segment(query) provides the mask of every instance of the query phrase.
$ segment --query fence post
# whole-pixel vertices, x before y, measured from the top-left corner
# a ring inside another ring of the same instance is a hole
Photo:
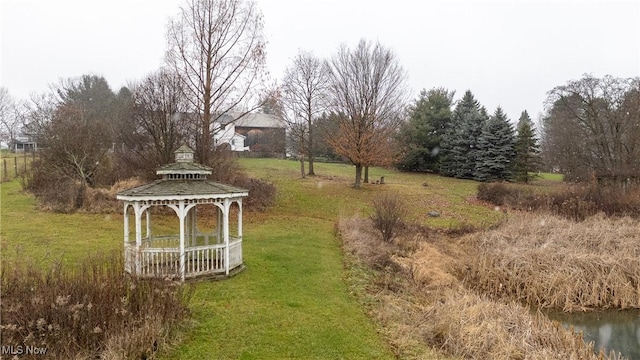
[[[3,175],[3,179],[6,181],[8,181],[7,161],[7,160],[5,159],[7,158],[3,159]]]
[[[18,156],[14,157],[14,178],[17,177],[18,173],[17,157]]]

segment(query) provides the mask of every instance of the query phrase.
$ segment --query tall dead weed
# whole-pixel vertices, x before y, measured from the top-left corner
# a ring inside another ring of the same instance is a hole
[[[534,214],[512,215],[500,228],[471,235],[463,239],[463,244],[473,256],[468,257],[465,283],[471,288],[495,298],[512,300],[543,308],[557,308],[566,312],[614,308],[619,309],[640,308],[640,265],[637,260],[640,253],[640,221],[629,218],[607,218],[602,215],[590,218],[580,223],[548,215]]]
[[[380,322],[398,357],[406,359],[441,358],[502,359],[616,359],[616,354],[594,353],[593,344],[585,344],[581,337],[541,314],[534,312],[514,301],[503,301],[496,298],[483,295],[462,279],[472,270],[467,263],[475,254],[470,252],[469,239],[478,234],[473,234],[460,238],[448,238],[444,233],[413,228],[408,229],[389,243],[384,242],[368,220],[355,217],[340,220],[336,228],[342,239],[348,266],[363,266],[367,268],[368,280],[365,288],[371,315]],[[434,355],[433,348],[441,353]]]

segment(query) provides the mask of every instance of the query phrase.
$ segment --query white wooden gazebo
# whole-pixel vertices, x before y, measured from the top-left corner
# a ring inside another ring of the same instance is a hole
[[[247,190],[215,182],[207,179],[207,175],[211,175],[211,168],[194,162],[193,157],[194,151],[184,145],[175,152],[177,162],[160,167],[156,173],[163,178],[153,182],[123,191],[117,194],[117,199],[124,201],[124,248],[125,270],[137,276],[182,279],[204,276],[229,276],[243,269],[242,246],[242,199],[249,195]],[[170,234],[155,234],[152,230],[152,208],[167,207],[173,210],[178,218],[179,232]],[[212,231],[200,231],[198,217],[198,207],[213,205],[213,219],[207,219],[214,224]],[[230,229],[229,222],[231,213],[237,214],[237,227]],[[131,210],[133,212],[135,237],[131,238],[130,221]]]

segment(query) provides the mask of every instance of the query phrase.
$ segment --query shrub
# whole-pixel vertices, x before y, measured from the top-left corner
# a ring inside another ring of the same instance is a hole
[[[640,188],[634,188],[625,190],[620,187],[591,184],[587,186],[573,186],[563,191],[556,192],[551,194],[551,209],[553,213],[577,221],[581,221],[600,212],[608,216],[614,216],[621,217],[628,216],[636,218],[640,216]]]
[[[593,184],[585,185],[564,186],[559,190],[546,194],[540,192],[537,188],[529,186],[500,183],[483,183],[478,186],[477,198],[497,206],[506,206],[513,209],[526,211],[537,210],[549,211],[554,214],[576,221],[581,221],[600,212],[610,216],[624,217],[622,216],[640,217],[640,188],[625,189],[615,186],[606,186]]]
[[[35,159],[31,169],[21,176],[22,188],[31,192],[38,198],[41,208],[49,211],[63,213],[72,213],[78,211],[93,213],[117,213],[122,209],[116,199],[117,192],[140,185],[144,182],[137,177],[115,182],[112,186],[91,187],[68,176],[62,175],[47,167],[40,159]],[[217,149],[212,154],[210,165],[212,169],[211,180],[226,183],[249,190],[249,196],[244,203],[245,207],[250,210],[262,211],[271,206],[275,203],[276,189],[274,185],[262,180],[250,178],[244,173],[235,160],[235,155],[230,151]],[[102,172],[103,176],[97,179],[106,179],[109,174]],[[116,179],[115,175],[110,178]]]
[[[110,256],[94,256],[88,259],[77,268],[64,267],[60,261],[55,263],[46,271],[31,263],[3,261],[0,276],[3,294],[0,306],[1,314],[2,346],[15,345],[34,346],[47,349],[47,358],[62,358],[85,359],[106,358],[135,359],[148,358],[174,335],[179,325],[188,315],[187,305],[192,293],[192,287],[162,280],[146,280],[128,276],[123,271],[122,257],[114,254]]]
[[[477,197],[479,200],[486,201],[492,204],[499,206],[503,206],[505,203],[505,201],[510,192],[506,185],[502,183],[482,183],[478,185],[477,192]]]
[[[375,228],[381,233],[382,237],[385,242],[390,242],[393,238],[398,230],[403,226],[403,219],[406,215],[407,211],[406,207],[403,202],[399,199],[397,195],[385,193],[374,199],[373,203],[374,213],[371,219]]]
[[[237,178],[234,185],[248,190],[250,195],[244,200],[243,205],[248,209],[262,211],[275,204],[276,186],[263,180],[245,177]]]

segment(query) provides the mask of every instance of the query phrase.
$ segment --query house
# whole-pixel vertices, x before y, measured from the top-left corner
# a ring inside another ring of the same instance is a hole
[[[10,147],[15,153],[20,153],[38,151],[38,146],[37,141],[30,136],[22,133],[17,135],[12,141]]]
[[[226,144],[231,151],[249,151],[250,147],[245,145],[246,136],[236,132],[236,127],[233,122],[227,121],[226,123],[216,122],[213,125],[213,131],[214,145],[218,146]]]
[[[281,119],[273,115],[262,113],[248,113],[241,117],[241,113],[228,113],[219,118],[219,122],[214,123],[214,140],[216,144],[228,143],[234,151],[244,151],[249,150],[256,156],[273,156],[278,157],[285,156],[286,142],[286,123]]]

